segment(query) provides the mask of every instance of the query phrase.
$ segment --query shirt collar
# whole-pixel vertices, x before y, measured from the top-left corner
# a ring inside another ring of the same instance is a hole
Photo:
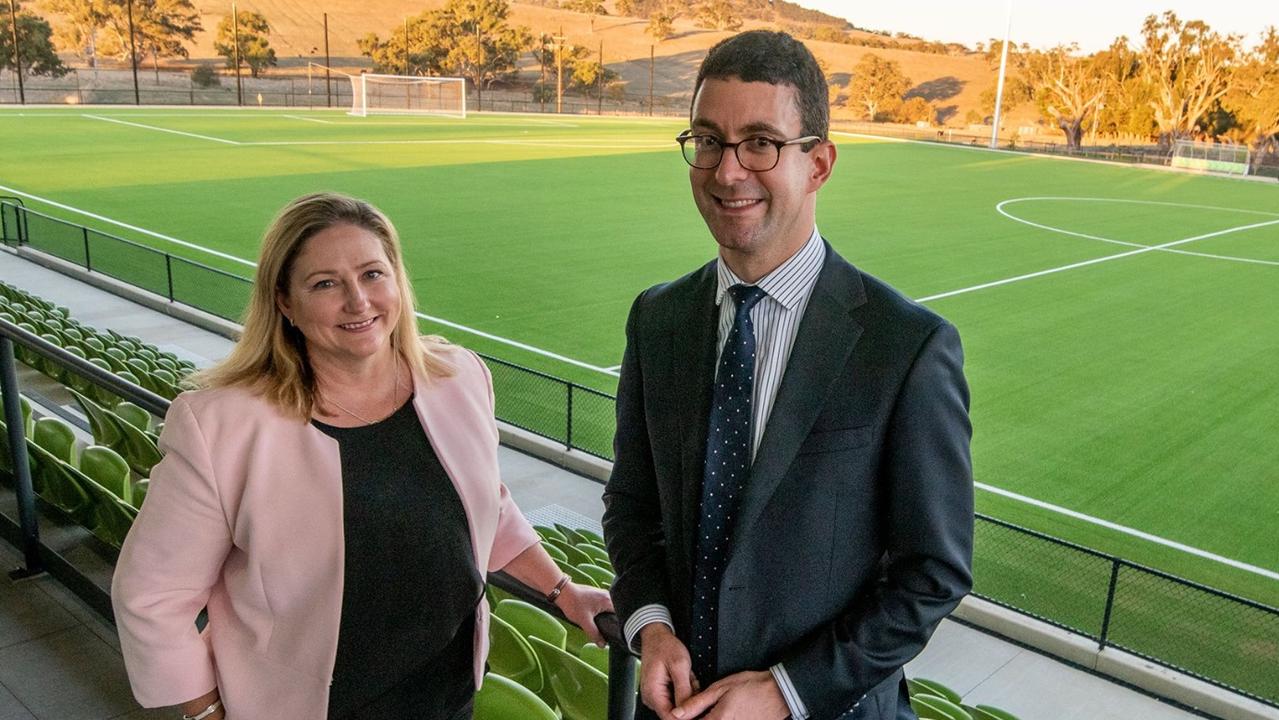
[[[804,245],[786,261],[755,283],[770,297],[788,310],[793,310],[815,283],[824,261],[825,246],[815,225],[812,233]],[[723,261],[717,261],[717,288],[715,304],[720,305],[729,288],[742,282]]]

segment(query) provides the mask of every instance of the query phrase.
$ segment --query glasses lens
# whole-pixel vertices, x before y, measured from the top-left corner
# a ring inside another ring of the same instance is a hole
[[[742,142],[737,148],[738,159],[744,168],[752,171],[761,172],[770,170],[777,165],[779,154],[779,150],[775,144],[766,138],[755,138]]]
[[[712,138],[694,135],[686,138],[682,143],[682,149],[684,157],[688,164],[696,168],[703,169],[714,168],[719,164],[722,152],[722,146]]]

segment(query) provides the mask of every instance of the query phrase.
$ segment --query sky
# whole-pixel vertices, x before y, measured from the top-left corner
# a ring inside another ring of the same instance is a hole
[[[1011,38],[1016,44],[1027,43],[1039,48],[1075,42],[1086,52],[1103,49],[1121,34],[1136,42],[1145,16],[1171,9],[1183,20],[1200,19],[1217,31],[1245,34],[1245,44],[1252,47],[1259,41],[1260,29],[1268,25],[1279,25],[1279,4],[1273,0],[1072,0],[1053,2],[1045,0],[1011,0],[1013,8]],[[971,47],[992,37],[1002,38],[1008,15],[1008,0],[793,0],[802,6],[820,10],[848,20],[858,27],[877,30],[902,31],[928,39],[963,43]]]

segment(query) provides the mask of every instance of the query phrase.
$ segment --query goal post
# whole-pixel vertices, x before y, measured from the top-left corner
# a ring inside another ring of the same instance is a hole
[[[466,83],[465,78],[428,76],[405,76],[364,73],[349,76],[353,91],[352,108],[350,114],[363,117],[372,114],[400,114],[433,115],[466,118]]]
[[[1170,161],[1170,167],[1188,170],[1235,175],[1247,175],[1250,169],[1251,153],[1249,148],[1245,145],[1184,140],[1175,140]]]

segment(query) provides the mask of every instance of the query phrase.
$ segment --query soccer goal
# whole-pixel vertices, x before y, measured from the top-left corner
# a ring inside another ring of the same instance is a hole
[[[364,73],[348,76],[352,85],[352,115],[365,116],[372,114],[406,114],[437,115],[466,118],[466,82],[464,78],[400,76]]]
[[[1171,167],[1204,172],[1220,173],[1234,175],[1247,175],[1250,167],[1250,149],[1245,145],[1205,142],[1189,140],[1177,140],[1174,144],[1170,163]]]

